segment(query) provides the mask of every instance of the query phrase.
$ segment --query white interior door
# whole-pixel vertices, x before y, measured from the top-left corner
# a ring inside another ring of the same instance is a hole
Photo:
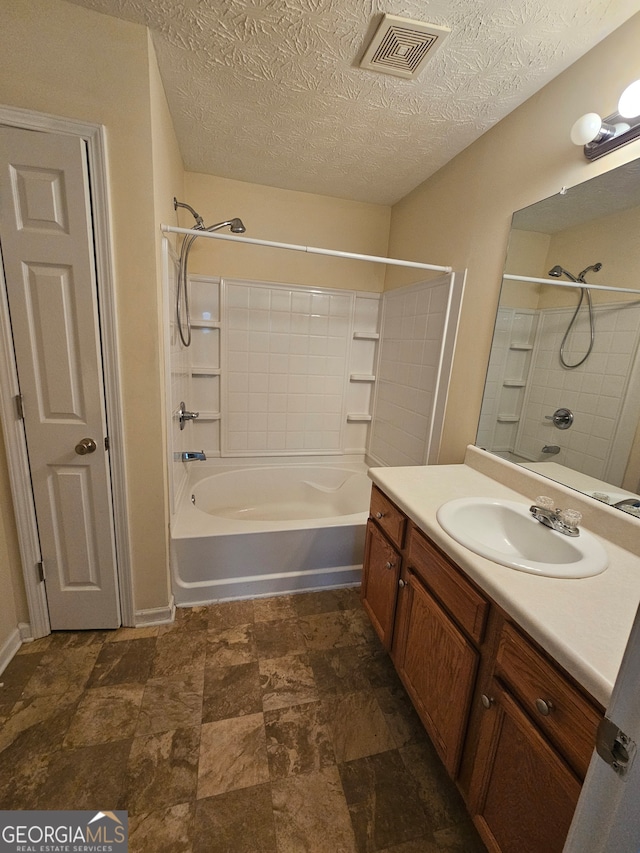
[[[76,137],[1,127],[0,132],[0,237],[37,519],[51,629],[117,628],[120,620],[107,437],[90,203],[85,144]]]

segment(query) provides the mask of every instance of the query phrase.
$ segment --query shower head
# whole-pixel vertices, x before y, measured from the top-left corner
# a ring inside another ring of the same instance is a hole
[[[572,274],[559,265],[555,265],[548,273],[549,276],[558,278],[564,275],[575,283],[586,284],[584,277],[590,271],[598,272],[602,267],[602,263],[598,262],[596,264],[588,266],[588,267],[581,271],[577,277]]]
[[[598,272],[602,267],[602,262],[597,262],[596,264],[589,266],[580,272],[578,276],[578,280],[584,283],[584,277],[587,273],[591,271]]]
[[[244,233],[246,229],[241,219],[235,218],[221,222],[211,226],[205,226],[203,218],[188,204],[180,202],[174,197],[173,202],[175,211],[179,208],[185,208],[192,214],[196,221],[196,229],[210,232],[218,230],[225,227],[229,227],[231,232],[237,234]]]
[[[228,226],[231,232],[237,234],[244,233],[246,229],[241,219],[237,218],[232,218],[234,219],[224,221],[211,226],[206,227],[205,230],[211,232],[221,229]]]
[[[559,278],[563,275],[567,276],[571,281],[576,282],[579,280],[569,272],[563,268],[559,265],[555,265],[550,271],[549,269],[548,275],[554,277]]]

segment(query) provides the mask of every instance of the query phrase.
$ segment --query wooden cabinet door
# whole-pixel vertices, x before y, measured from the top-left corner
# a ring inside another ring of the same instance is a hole
[[[396,647],[396,663],[399,673],[432,740],[451,776],[456,776],[466,729],[471,698],[474,686],[479,654],[475,648],[412,572],[407,572],[407,584],[403,590],[402,624],[396,629],[402,632]]]
[[[507,691],[493,680],[491,691],[492,704],[485,710],[481,725],[481,730],[469,795],[469,806],[476,826],[488,849],[495,853],[561,853],[577,802],[581,786],[577,778]]]
[[[362,589],[361,593],[364,608],[368,614],[377,633],[386,649],[390,649],[392,643],[396,602],[401,563],[401,557],[370,519],[367,524]]]

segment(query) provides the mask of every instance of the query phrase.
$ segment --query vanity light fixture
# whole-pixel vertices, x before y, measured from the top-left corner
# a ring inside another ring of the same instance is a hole
[[[629,85],[623,92],[619,100],[617,111],[603,119],[596,113],[588,113],[579,118],[574,124],[571,130],[571,139],[574,144],[583,146],[585,157],[589,160],[594,160],[628,143],[640,138],[640,79]]]

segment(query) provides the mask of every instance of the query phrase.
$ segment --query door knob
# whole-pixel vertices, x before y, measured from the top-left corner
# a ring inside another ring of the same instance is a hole
[[[84,455],[95,452],[97,445],[95,441],[91,438],[84,438],[75,446],[75,450],[76,454],[80,455]]]

